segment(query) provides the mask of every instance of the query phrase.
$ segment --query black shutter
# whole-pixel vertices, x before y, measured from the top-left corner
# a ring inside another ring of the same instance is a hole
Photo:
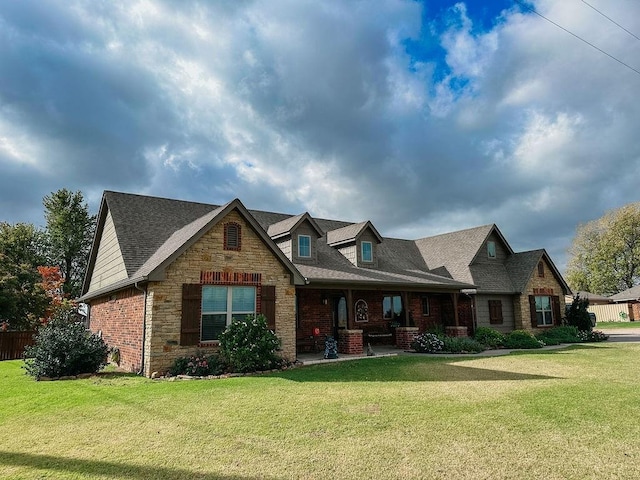
[[[553,321],[554,325],[559,326],[561,325],[561,318],[560,301],[559,296],[552,296],[551,299],[552,307]]]
[[[502,324],[503,322],[502,304],[501,300],[488,300],[489,308],[490,324]]]
[[[538,327],[537,321],[536,308],[535,296],[531,295],[529,297],[530,311],[531,325],[534,329]]]
[[[183,284],[182,301],[182,308],[181,329],[180,344],[185,346],[190,345],[198,345],[200,338],[201,304],[202,292],[202,288],[200,284]]]
[[[267,325],[269,329],[275,331],[276,326],[275,319],[275,302],[276,298],[275,293],[275,286],[269,285],[263,285],[261,288],[261,313],[265,316],[267,321]]]

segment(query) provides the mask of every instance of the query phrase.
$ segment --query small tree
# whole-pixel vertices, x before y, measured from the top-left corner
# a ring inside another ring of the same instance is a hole
[[[575,326],[580,331],[585,331],[590,332],[592,328],[591,320],[587,309],[589,304],[588,299],[581,299],[578,293],[574,298],[572,303],[567,313],[566,320],[568,325]]]
[[[53,262],[60,267],[60,271],[64,278],[64,291],[71,299],[80,295],[83,277],[87,263],[93,235],[95,220],[94,216],[89,215],[88,207],[81,192],[72,192],[66,189],[62,189],[44,197],[43,204],[45,208],[46,230],[50,246],[50,255]]]
[[[220,354],[234,372],[244,372],[261,371],[279,367],[282,361],[276,352],[280,346],[280,342],[275,333],[268,329],[266,319],[263,314],[256,317],[249,316],[241,320],[233,320],[232,324],[220,335]]]

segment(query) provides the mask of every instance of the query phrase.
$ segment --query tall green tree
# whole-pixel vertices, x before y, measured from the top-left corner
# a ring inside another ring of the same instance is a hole
[[[51,265],[58,265],[65,279],[63,290],[71,299],[80,295],[84,273],[86,268],[94,230],[95,216],[90,215],[83,195],[80,191],[72,192],[66,189],[61,189],[43,198],[43,204],[45,208],[46,230],[50,247]]]
[[[49,301],[41,285],[41,276],[37,269],[38,266],[47,264],[47,247],[45,234],[30,224],[21,223],[13,225],[1,221],[0,226],[0,321],[8,321],[11,329],[21,330],[33,328],[44,313]]]
[[[567,268],[567,280],[573,290],[584,290],[605,295],[611,295],[640,284],[640,203],[632,203],[607,213],[600,218],[579,226],[569,252],[570,256]]]

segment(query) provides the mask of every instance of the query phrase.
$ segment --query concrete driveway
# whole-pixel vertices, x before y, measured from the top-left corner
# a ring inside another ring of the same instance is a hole
[[[610,336],[608,341],[613,342],[640,342],[640,328],[609,329],[600,329],[596,326],[593,330],[599,330]]]

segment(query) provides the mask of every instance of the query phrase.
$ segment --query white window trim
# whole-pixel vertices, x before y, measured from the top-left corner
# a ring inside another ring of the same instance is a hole
[[[553,313],[553,302],[551,297],[547,295],[535,295],[536,298],[549,298],[549,308],[547,311],[544,307],[540,310],[538,310],[537,305],[537,300],[536,303],[536,319],[537,317],[537,313],[541,311],[542,315],[543,323],[538,323],[536,322],[539,327],[553,326],[554,322]],[[543,321],[547,318],[550,318],[550,323],[546,323]]]
[[[210,340],[202,340],[203,324],[203,317],[206,315],[219,315],[226,314],[226,328],[231,324],[234,314],[239,315],[255,315],[257,311],[255,311],[257,300],[257,290],[255,286],[239,285],[203,285],[203,288],[226,288],[227,292],[227,311],[205,311],[201,306],[200,325],[200,342],[205,343],[218,342],[218,339]],[[232,309],[233,293],[233,289],[238,287],[247,288],[253,288],[254,294],[254,311],[240,311],[234,312]]]
[[[362,241],[361,244],[361,259],[363,263],[373,263],[373,243],[370,241]],[[367,260],[367,259],[364,258],[364,245],[367,244],[370,246],[371,258]]]
[[[303,258],[311,258],[312,254],[311,253],[311,236],[307,235],[298,235],[298,257]],[[300,253],[301,249],[301,244],[300,242],[302,238],[307,238],[309,241],[309,255],[303,255]]]

